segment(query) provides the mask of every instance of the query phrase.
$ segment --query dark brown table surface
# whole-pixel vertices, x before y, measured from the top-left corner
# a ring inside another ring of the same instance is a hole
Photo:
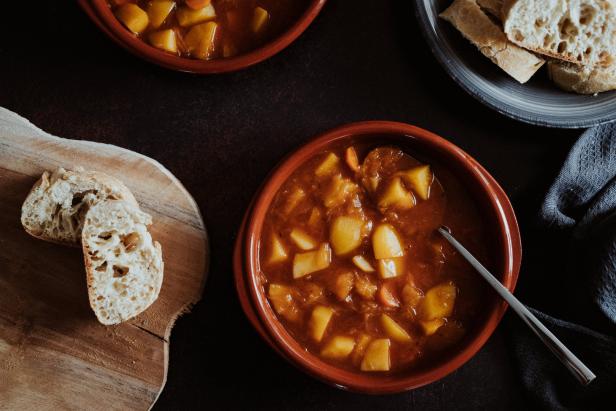
[[[483,349],[463,367],[440,381],[409,393],[378,397],[348,393],[315,381],[281,359],[260,340],[243,315],[236,298],[231,267],[232,248],[238,226],[253,193],[271,168],[287,153],[312,136],[339,124],[368,119],[396,120],[418,125],[450,139],[478,159],[496,177],[511,198],[520,220],[526,252],[517,294],[530,296],[532,278],[541,266],[541,253],[532,251],[534,220],[540,201],[579,131],[551,130],[521,124],[495,113],[468,96],[446,74],[432,56],[417,27],[411,0],[330,0],[317,20],[297,42],[274,58],[250,69],[229,75],[197,76],[168,71],[137,59],[111,42],[92,24],[73,1],[3,3],[0,48],[0,105],[23,115],[44,130],[60,136],[111,143],[143,153],[163,163],[185,184],[200,206],[211,238],[212,266],[202,302],[177,322],[172,334],[168,381],[155,410],[226,409],[419,409],[423,410],[468,409],[518,409],[527,404],[507,343],[508,322],[518,321],[509,314]]]

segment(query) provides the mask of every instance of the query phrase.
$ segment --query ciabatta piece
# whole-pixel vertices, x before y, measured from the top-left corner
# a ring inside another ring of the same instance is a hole
[[[480,7],[491,15],[499,20],[501,19],[501,13],[503,4],[503,0],[477,0],[477,2]]]
[[[90,304],[100,322],[106,325],[118,324],[139,314],[151,305],[157,298],[162,284],[164,267],[160,243],[153,241],[147,227],[151,222],[151,217],[125,201],[107,200],[92,206],[86,215],[82,235],[82,241],[87,277],[88,291]]]
[[[548,69],[549,75],[553,82],[564,90],[581,94],[594,94],[616,89],[616,66],[605,68],[598,67],[593,69],[566,63],[553,61],[548,63]]]
[[[526,83],[545,62],[533,54],[509,42],[502,29],[489,18],[481,9],[475,0],[455,0],[453,4],[439,15],[452,24],[487,57],[520,83]]]
[[[21,220],[24,229],[33,236],[45,240],[58,243],[79,246],[80,242],[84,216],[90,206],[102,200],[109,199],[121,199],[137,207],[137,203],[131,192],[118,180],[101,172],[79,170],[69,171],[60,168],[52,174],[45,172],[33,187],[22,205]]]
[[[520,46],[539,53],[576,64],[594,67],[598,65],[606,67],[616,61],[616,17],[614,0],[507,0],[503,7],[503,18],[504,30],[510,40]]]

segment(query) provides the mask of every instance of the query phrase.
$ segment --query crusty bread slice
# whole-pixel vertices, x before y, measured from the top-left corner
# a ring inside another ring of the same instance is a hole
[[[94,171],[85,171],[81,169],[69,172],[60,167],[52,175],[45,171],[40,179],[34,185],[22,206],[21,215],[21,221],[24,229],[33,236],[44,240],[62,244],[79,246],[83,222],[83,218],[89,207],[98,202],[109,198],[123,200],[137,207],[137,203],[131,192],[118,180],[106,174]]]
[[[481,9],[475,0],[455,0],[451,6],[439,15],[455,27],[487,57],[520,83],[526,83],[545,62],[533,54],[509,42],[501,28],[490,19]]]
[[[566,63],[552,61],[548,63],[548,69],[549,75],[553,82],[564,90],[581,94],[594,94],[616,89],[616,66],[612,66],[607,68],[598,67],[593,69]]]
[[[616,61],[616,18],[615,9],[616,3],[612,0],[506,0],[503,9],[503,18],[504,30],[510,40],[520,46],[539,53],[579,65],[607,67]]]
[[[480,7],[491,15],[499,20],[501,19],[501,13],[503,5],[503,0],[477,0],[477,2]]]
[[[136,316],[150,306],[157,298],[162,285],[164,266],[160,244],[152,240],[147,228],[151,223],[151,216],[143,212],[128,202],[115,200],[106,200],[93,205],[86,214],[82,235],[82,241],[87,277],[88,291],[90,304],[100,322],[106,325],[117,324]]]

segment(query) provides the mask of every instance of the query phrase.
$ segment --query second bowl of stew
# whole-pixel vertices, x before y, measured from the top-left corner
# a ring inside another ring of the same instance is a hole
[[[142,58],[171,69],[205,74],[233,71],[255,64],[276,54],[296,39],[310,24],[322,8],[326,0],[294,0],[290,1],[270,0],[80,0],[80,4],[98,26],[116,42]]]
[[[416,388],[446,376],[472,357],[492,334],[506,308],[465,261],[435,230],[445,224],[463,244],[511,290],[515,287],[521,259],[520,235],[513,209],[499,184],[473,159],[453,144],[427,131],[406,124],[386,122],[367,122],[348,125],[326,133],[299,149],[280,164],[264,184],[247,213],[236,246],[234,262],[237,288],[244,311],[263,338],[289,361],[315,377],[342,388],[369,393],[390,393]]]

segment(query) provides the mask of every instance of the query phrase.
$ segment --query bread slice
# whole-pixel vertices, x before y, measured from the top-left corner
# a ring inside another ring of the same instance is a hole
[[[147,228],[151,223],[151,216],[143,212],[128,202],[115,200],[106,200],[93,205],[86,214],[82,234],[82,243],[87,277],[88,291],[90,304],[100,322],[106,325],[118,324],[139,314],[151,305],[157,298],[162,285],[164,266],[160,244],[152,240]]]
[[[503,9],[503,18],[504,30],[510,40],[520,46],[539,53],[579,65],[607,67],[616,61],[616,18],[615,9],[616,3],[612,0],[506,0]]]
[[[44,240],[63,244],[79,246],[80,242],[83,219],[89,207],[102,200],[109,199],[120,199],[138,207],[136,200],[130,191],[118,180],[106,174],[94,171],[86,171],[79,169],[70,172],[60,168],[51,174],[44,172],[40,179],[34,185],[22,206],[21,215],[21,221],[24,228],[30,235]]]
[[[616,66],[605,68],[598,67],[594,69],[555,61],[548,62],[548,69],[549,75],[553,82],[566,91],[574,92],[580,94],[594,94],[616,89]]]
[[[477,2],[480,7],[491,15],[499,20],[501,19],[501,13],[503,5],[503,0],[477,0]]]
[[[488,17],[474,0],[455,0],[453,4],[439,15],[444,19],[448,21],[461,32],[463,36],[473,43],[487,57],[520,83],[526,83],[545,62],[533,54],[509,42],[501,28]]]

